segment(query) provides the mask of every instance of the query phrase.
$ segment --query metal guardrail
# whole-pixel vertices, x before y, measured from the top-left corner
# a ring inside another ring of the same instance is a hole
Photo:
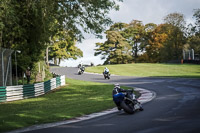
[[[4,102],[11,101],[19,100],[29,98],[36,97],[44,94],[47,93],[52,90],[60,86],[66,85],[65,84],[65,75],[61,76],[59,76],[47,81],[39,83],[26,85],[10,86],[0,87],[0,102]]]

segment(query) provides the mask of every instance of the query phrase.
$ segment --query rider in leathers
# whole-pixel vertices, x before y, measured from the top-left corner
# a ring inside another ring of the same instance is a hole
[[[125,92],[125,90],[119,87],[121,86],[119,84],[115,84],[115,87],[113,88],[112,95],[113,97],[116,93],[117,94],[121,92]],[[118,110],[121,110],[120,103],[121,102],[115,102],[116,106],[117,104]]]
[[[104,74],[109,74],[109,70],[106,66],[103,73]]]

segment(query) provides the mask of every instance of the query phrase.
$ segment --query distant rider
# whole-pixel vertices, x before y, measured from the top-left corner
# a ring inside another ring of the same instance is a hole
[[[81,68],[83,65],[82,61],[81,61],[78,66],[78,68]]]
[[[80,68],[83,73],[85,69],[85,68],[82,64],[82,66]]]
[[[104,74],[108,74],[109,73],[109,69],[106,67],[105,66],[104,73]]]

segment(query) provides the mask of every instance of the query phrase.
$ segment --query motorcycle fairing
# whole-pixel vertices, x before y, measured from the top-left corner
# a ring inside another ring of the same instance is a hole
[[[119,102],[123,101],[125,96],[123,93],[118,93],[114,95],[113,96],[113,100],[118,103]]]

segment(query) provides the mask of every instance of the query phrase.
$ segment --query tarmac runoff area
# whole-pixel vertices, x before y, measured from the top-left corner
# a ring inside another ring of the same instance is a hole
[[[116,108],[112,108],[114,109],[109,109],[101,112],[95,113],[88,115],[83,116],[81,117],[77,117],[71,120],[67,120],[58,122],[45,124],[35,125],[25,128],[21,129],[8,132],[6,133],[18,133],[30,131],[34,130],[47,128],[63,125],[74,123],[82,121],[91,119],[102,116],[113,113],[118,112],[118,109]],[[148,102],[152,100],[156,97],[156,93],[155,92],[140,88],[135,88],[134,90],[139,92],[141,95],[138,99],[138,101],[142,103],[143,104]]]

